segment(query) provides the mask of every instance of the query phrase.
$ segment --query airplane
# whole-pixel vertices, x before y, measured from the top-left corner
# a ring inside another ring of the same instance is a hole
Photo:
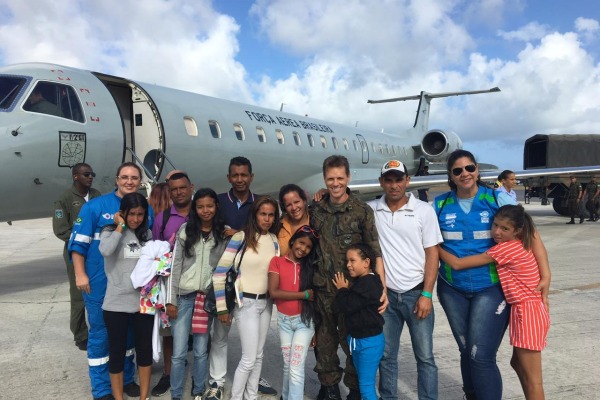
[[[364,196],[382,191],[377,180],[382,165],[391,159],[398,159],[406,164],[411,176],[426,163],[442,163],[452,151],[462,147],[461,139],[453,132],[428,128],[430,100],[434,98],[472,94],[498,92],[498,88],[468,92],[430,93],[383,101],[419,100],[414,126],[399,134],[382,133],[241,103],[135,81],[102,73],[45,63],[26,63],[0,67],[0,132],[2,143],[0,154],[3,170],[0,185],[5,188],[0,199],[0,221],[11,221],[51,216],[51,203],[72,183],[70,167],[79,162],[89,163],[97,174],[93,185],[103,193],[114,189],[116,168],[124,161],[137,162],[144,170],[143,183],[148,189],[174,169],[186,170],[197,187],[211,187],[218,192],[230,189],[226,176],[229,159],[242,154],[251,160],[256,178],[252,186],[253,192],[274,194],[284,184],[293,182],[312,193],[323,186],[322,162],[328,155],[341,154],[348,158],[351,168],[351,189]],[[422,186],[446,180],[435,176],[415,178],[410,182]],[[45,106],[35,105],[40,99]]]

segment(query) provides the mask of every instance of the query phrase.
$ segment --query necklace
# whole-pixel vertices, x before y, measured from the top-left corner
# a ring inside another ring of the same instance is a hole
[[[206,231],[201,231],[202,238],[203,242],[205,242],[209,240],[211,233],[211,231],[205,232]]]

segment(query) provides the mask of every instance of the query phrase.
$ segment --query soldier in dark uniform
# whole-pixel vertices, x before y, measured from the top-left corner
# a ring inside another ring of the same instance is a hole
[[[591,177],[590,181],[587,185],[584,191],[582,198],[583,198],[587,195],[586,209],[587,209],[590,215],[588,221],[597,221],[599,217],[597,209],[597,198],[600,193],[600,189],[597,183],[595,177]]]
[[[70,314],[70,328],[74,336],[76,346],[81,350],[87,350],[88,331],[85,318],[85,308],[81,290],[77,289],[75,282],[74,265],[69,260],[67,252],[67,244],[71,235],[72,228],[82,206],[88,201],[101,195],[99,191],[91,187],[95,176],[91,166],[84,163],[80,163],[72,166],[73,185],[63,193],[59,199],[54,202],[53,229],[55,236],[65,242],[65,247],[63,253],[69,281],[71,309]]]
[[[571,218],[567,224],[575,224],[575,216],[580,218],[580,223],[583,223],[584,217],[581,213],[579,208],[579,204],[581,200],[582,196],[582,188],[581,184],[578,184],[575,176],[570,176],[570,184],[567,196],[567,202],[569,214]]]
[[[342,272],[350,280],[346,266],[346,250],[350,245],[362,242],[367,244],[376,252],[376,271],[379,275],[385,288],[385,278],[379,242],[372,208],[346,190],[351,176],[348,161],[344,156],[330,156],[323,162],[323,174],[328,194],[314,206],[310,218],[311,225],[317,230],[320,236],[318,251],[319,260],[314,274],[315,298],[316,306],[320,319],[316,332],[316,351],[317,363],[315,367],[321,386],[317,400],[341,400],[339,385],[344,372],[344,383],[351,390],[347,398],[360,400],[357,372],[353,364],[347,341],[347,333],[342,314],[337,313],[333,306],[336,290],[332,280],[335,273]],[[339,344],[347,356],[345,369],[342,370],[337,352]],[[381,312],[387,305],[387,295],[383,294]]]

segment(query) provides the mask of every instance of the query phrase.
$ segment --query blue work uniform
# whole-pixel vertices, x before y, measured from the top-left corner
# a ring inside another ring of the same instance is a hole
[[[85,270],[89,279],[90,293],[82,293],[88,317],[89,330],[87,351],[89,372],[93,398],[99,398],[112,393],[108,365],[109,353],[107,332],[103,317],[102,306],[106,292],[107,280],[104,268],[104,259],[99,250],[100,238],[100,233],[103,227],[114,223],[114,215],[120,208],[121,199],[115,191],[91,200],[84,204],[75,222],[68,245],[69,257],[74,251],[85,257]],[[124,385],[131,384],[134,380],[135,366],[133,361],[134,355],[134,347],[133,338],[131,331],[128,340],[126,357],[124,369]],[[153,216],[153,210],[149,207],[148,224],[152,226]]]
[[[480,186],[472,204],[471,211],[466,215],[461,207],[454,191],[435,197],[434,207],[438,217],[441,232],[444,240],[443,248],[449,252],[460,258],[470,255],[482,254],[495,245],[491,232],[494,217],[499,208],[492,189]],[[483,266],[461,270],[454,270],[447,264],[440,260],[439,276],[452,286],[465,292],[475,292],[500,283],[494,262]]]

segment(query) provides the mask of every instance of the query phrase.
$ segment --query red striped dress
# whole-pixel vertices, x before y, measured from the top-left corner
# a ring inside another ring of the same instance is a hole
[[[535,290],[540,281],[539,268],[533,253],[524,249],[521,241],[515,240],[501,243],[488,250],[487,254],[496,260],[498,274],[503,291],[507,301],[511,305],[510,326],[510,342],[512,346],[532,350],[540,351],[545,348],[547,335],[550,323],[549,313],[542,301],[540,292]]]

